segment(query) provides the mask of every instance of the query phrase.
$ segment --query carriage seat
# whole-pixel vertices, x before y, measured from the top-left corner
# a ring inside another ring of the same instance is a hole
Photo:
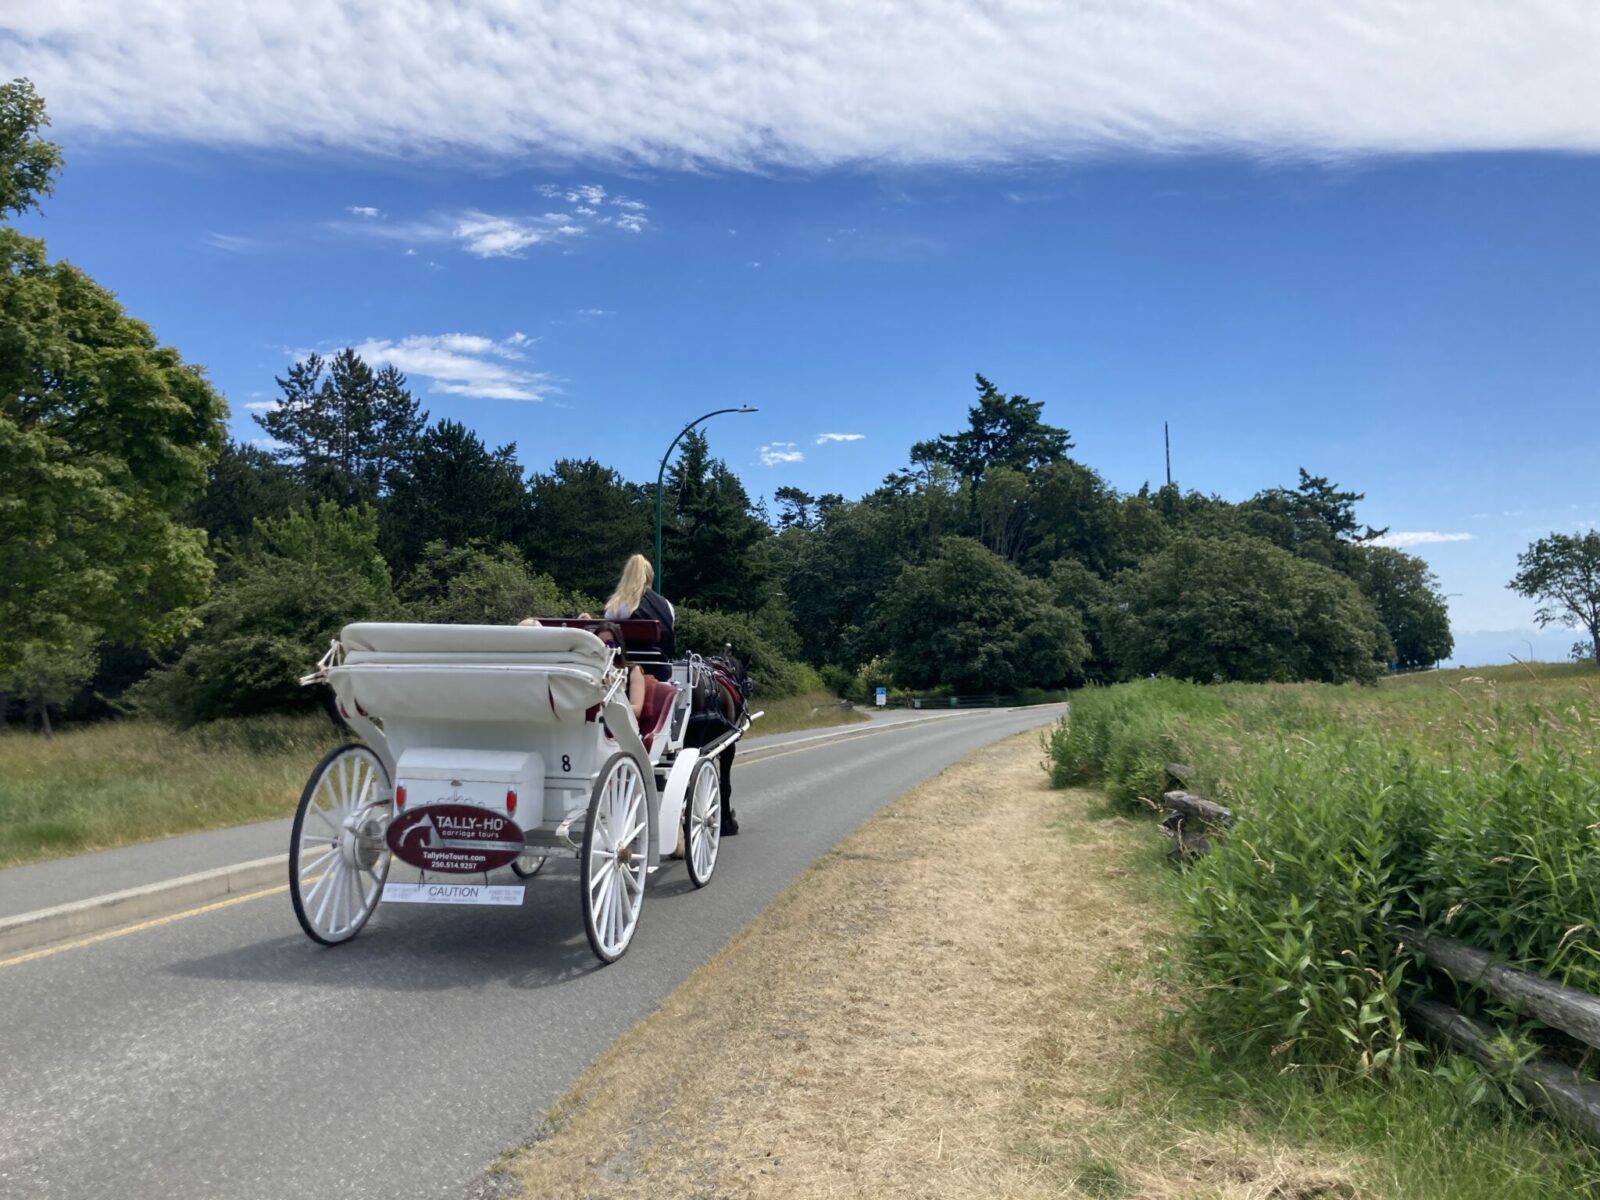
[[[644,706],[639,723],[641,739],[646,750],[651,751],[655,739],[670,723],[678,693],[677,687],[645,674],[646,694]]]

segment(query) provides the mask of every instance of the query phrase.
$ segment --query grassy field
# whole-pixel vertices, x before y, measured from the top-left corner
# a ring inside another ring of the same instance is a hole
[[[0,736],[0,867],[181,834],[292,815],[307,775],[323,753],[343,739],[324,716],[231,719],[181,732],[148,721],[114,721],[63,731],[51,740],[14,730]],[[768,702],[754,734],[844,724],[865,719],[860,713],[840,707],[830,693],[820,692]]]
[[[1406,949],[1404,928],[1409,922],[1450,933],[1520,966],[1600,992],[1600,675],[1579,665],[1418,673],[1368,688],[1317,685],[1201,687],[1156,679],[1082,694],[1048,739],[1049,767],[1056,786],[1099,783],[1115,812],[1151,814],[1170,761],[1193,768],[1189,789],[1232,806],[1239,822],[1193,870],[1174,880],[1175,901],[1185,921],[1169,968],[1182,1000],[1177,1029],[1202,1077],[1228,1081],[1215,1089],[1218,1103],[1298,1113],[1303,1124],[1342,1127],[1358,1142],[1403,1117],[1416,1137],[1438,1141],[1454,1093],[1496,1117],[1512,1117],[1519,1104],[1467,1062],[1436,1056],[1414,1038],[1403,1019],[1404,1004],[1432,981]],[[1561,1142],[1587,1190],[1599,1177],[1591,1151]],[[1515,1019],[1464,991],[1460,1001],[1506,1023]]]

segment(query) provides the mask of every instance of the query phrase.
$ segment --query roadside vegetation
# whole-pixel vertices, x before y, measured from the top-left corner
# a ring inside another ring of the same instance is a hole
[[[1181,1001],[1180,1033],[1198,1070],[1231,1083],[1216,1092],[1220,1103],[1288,1107],[1312,1124],[1331,1112],[1357,1133],[1386,1120],[1424,1121],[1440,1087],[1452,1089],[1495,1118],[1519,1122],[1520,1096],[1465,1061],[1438,1055],[1418,1041],[1403,1017],[1406,1001],[1436,984],[1406,948],[1407,924],[1448,934],[1519,966],[1594,992],[1600,985],[1600,675],[1586,665],[1424,673],[1365,689],[1319,685],[1202,687],[1173,680],[1143,681],[1083,692],[1047,740],[1049,773],[1055,786],[1099,784],[1115,812],[1146,813],[1167,784],[1166,763],[1184,763],[1190,789],[1233,808],[1237,823],[1174,885],[1185,929],[1170,967]],[[1588,1187],[1600,1178],[1593,1153],[1548,1126],[1542,1132]],[[1515,1025],[1515,1018],[1463,989],[1454,1002]]]
[[[1599,1176],[1586,1149],[1552,1125],[1519,1119],[1511,1106],[1453,1067],[1399,1074],[1380,1085],[1357,1075],[1243,1068],[1194,1052],[1163,1016],[1181,1003],[1186,983],[1170,969],[1172,944],[1187,930],[1179,878],[1165,868],[1142,814],[1084,789],[1054,792],[1038,769],[1038,735],[1022,735],[976,753],[894,802],[839,845],[594,1065],[557,1106],[536,1138],[499,1163],[491,1194],[535,1197],[872,1196],[1146,1198],[1150,1200],[1532,1200],[1586,1195]]]

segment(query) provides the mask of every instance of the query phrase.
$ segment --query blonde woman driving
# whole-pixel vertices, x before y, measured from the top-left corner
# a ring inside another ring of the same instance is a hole
[[[658,622],[661,632],[658,642],[648,645],[636,643],[637,649],[652,649],[659,652],[663,661],[642,666],[643,670],[666,682],[671,680],[670,662],[674,655],[674,635],[675,611],[670,602],[652,589],[654,574],[650,561],[641,554],[634,554],[627,560],[615,589],[606,602],[604,617],[609,620],[638,619],[652,619]]]

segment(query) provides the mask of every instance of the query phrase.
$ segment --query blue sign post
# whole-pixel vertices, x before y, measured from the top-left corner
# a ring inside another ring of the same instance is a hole
[[[887,703],[887,688],[881,686],[876,688],[875,693],[875,705],[878,707],[885,707]]]

